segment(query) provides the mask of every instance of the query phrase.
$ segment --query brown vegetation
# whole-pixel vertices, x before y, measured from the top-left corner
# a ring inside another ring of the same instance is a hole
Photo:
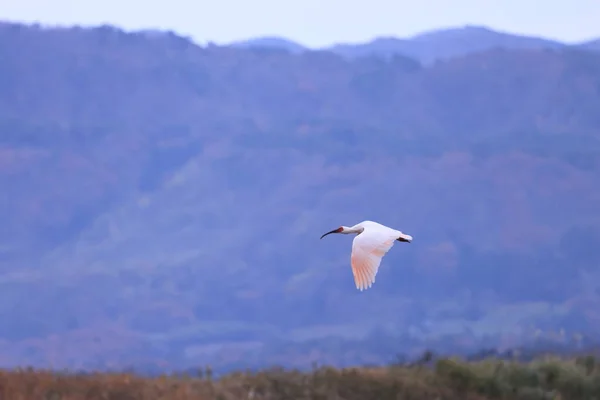
[[[525,363],[492,359],[475,362],[447,358],[437,360],[431,368],[422,365],[339,369],[323,367],[308,373],[274,368],[256,373],[236,372],[214,380],[210,373],[202,372],[195,376],[164,376],[147,378],[125,373],[70,374],[29,369],[0,372],[0,393],[2,399],[21,400],[31,399],[64,400],[95,399],[112,400],[165,399],[173,400],[196,399],[236,400],[241,399],[269,400],[282,399],[362,400],[411,399],[415,400],[428,399],[464,400],[473,399],[521,399],[525,400],[560,399],[591,399],[600,397],[600,370],[597,359],[589,355],[568,360],[549,357]]]

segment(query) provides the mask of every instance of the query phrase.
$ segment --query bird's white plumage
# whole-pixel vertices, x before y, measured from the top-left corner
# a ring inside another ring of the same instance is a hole
[[[375,280],[382,258],[392,247],[397,239],[404,234],[399,231],[371,221],[365,221],[357,225],[362,227],[363,231],[356,236],[353,241],[351,257],[351,266],[356,286],[361,291],[371,287]]]
[[[396,240],[404,242],[412,242],[412,236],[372,221],[364,221],[351,227],[343,226],[322,235],[321,239],[326,236],[333,233],[342,234],[357,234],[353,241],[351,257],[351,266],[356,286],[361,291],[371,287],[374,282],[382,259],[394,244]]]

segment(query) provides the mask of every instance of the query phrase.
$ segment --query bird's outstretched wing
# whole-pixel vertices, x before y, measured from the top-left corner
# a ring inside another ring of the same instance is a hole
[[[399,235],[392,230],[365,229],[364,231],[356,236],[353,241],[351,259],[351,265],[356,287],[361,291],[371,287],[374,282],[383,256],[390,250]]]

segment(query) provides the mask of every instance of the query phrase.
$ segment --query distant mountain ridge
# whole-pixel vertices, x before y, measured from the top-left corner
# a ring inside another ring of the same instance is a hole
[[[240,41],[234,42],[229,44],[229,46],[239,48],[268,48],[283,49],[293,53],[301,52],[307,50],[306,47],[293,41],[283,38],[275,36],[266,36],[257,38],[244,41]]]
[[[386,57],[397,54],[413,58],[423,63],[429,63],[440,60],[496,48],[515,49],[555,49],[567,47],[580,48],[587,50],[600,50],[600,39],[575,44],[571,44],[535,36],[520,35],[491,29],[484,26],[467,25],[460,27],[452,27],[427,31],[407,38],[387,37],[382,36],[365,43],[338,43],[318,50],[328,50],[348,58],[353,58],[374,55]],[[296,53],[312,49],[298,43],[279,37],[262,37],[233,43],[230,46],[252,48],[274,48],[283,49]]]
[[[209,364],[215,368],[243,363],[292,365],[378,363],[399,352],[516,345],[557,329],[598,338],[600,318],[600,53],[569,48],[553,50],[490,50],[423,66],[406,57],[349,59],[329,52],[254,51],[227,46],[200,46],[176,34],[149,31],[130,33],[113,27],[48,29],[0,22],[0,321],[0,365],[94,366],[169,363],[179,368]],[[349,264],[350,236],[319,241],[322,232],[366,219],[377,220],[412,234],[413,245],[396,247],[383,259],[375,287],[365,293],[356,290]]]
[[[597,39],[588,41],[580,44],[579,47],[587,50],[600,51],[600,38]]]

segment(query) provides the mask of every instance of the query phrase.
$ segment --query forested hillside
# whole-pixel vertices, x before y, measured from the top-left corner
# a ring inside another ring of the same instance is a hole
[[[478,52],[501,49],[514,50],[575,49],[600,50],[600,38],[577,43],[567,43],[538,37],[498,31],[484,26],[468,25],[436,29],[422,32],[412,36],[402,38],[386,36],[379,36],[362,43],[340,43],[318,49],[333,52],[346,58],[352,59],[368,56],[379,56],[384,58],[400,55],[411,57],[427,65],[432,64],[440,60],[446,60]],[[295,53],[311,50],[299,44],[283,38],[274,36],[268,36],[230,43],[229,46],[247,48],[282,49]]]
[[[213,46],[201,47],[175,34],[126,33],[110,27],[56,29],[0,24],[0,272],[0,364],[27,362],[46,365],[205,364],[234,365],[238,362],[309,364],[315,359],[341,364],[379,361],[395,352],[414,351],[451,335],[452,347],[517,343],[549,329],[592,334],[600,329],[600,53],[574,49],[491,50],[458,57],[426,66],[408,57],[347,59],[327,51],[298,53]],[[369,218],[414,235],[414,243],[396,245],[384,259],[374,287],[362,293],[355,289],[349,264],[351,236],[318,238],[325,231]]]

